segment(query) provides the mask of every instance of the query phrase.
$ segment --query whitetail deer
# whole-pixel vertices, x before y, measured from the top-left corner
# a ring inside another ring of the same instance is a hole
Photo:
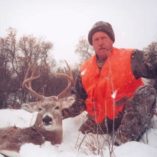
[[[71,105],[74,101],[74,97],[69,96],[71,97],[66,98],[64,97],[67,92],[71,86],[73,80],[71,71],[69,68],[69,74],[57,74],[64,77],[68,80],[68,84],[66,88],[57,96],[54,96],[46,97],[43,95],[38,94],[32,87],[32,81],[38,78],[39,76],[40,75],[36,76],[36,71],[34,67],[30,66],[27,71],[25,75],[25,77],[22,86],[26,88],[32,95],[36,97],[39,101],[36,102],[26,103],[22,105],[22,108],[28,111],[32,112],[37,111],[38,113],[36,121],[34,125],[30,127],[26,128],[22,128],[12,127],[0,129],[0,152],[3,152],[4,150],[15,151],[19,151],[21,146],[25,143],[31,143],[40,145],[46,141],[50,141],[53,144],[60,144],[62,141],[62,135],[63,131],[62,126],[62,116],[61,111],[65,104],[67,105]]]

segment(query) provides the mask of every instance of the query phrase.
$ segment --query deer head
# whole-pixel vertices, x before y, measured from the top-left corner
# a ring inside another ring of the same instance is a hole
[[[46,129],[51,130],[62,128],[62,118],[61,111],[62,109],[70,106],[74,101],[74,96],[65,97],[65,96],[67,92],[70,88],[73,83],[73,76],[70,68],[67,62],[66,63],[68,71],[67,74],[61,73],[57,73],[56,75],[60,77],[62,77],[68,80],[68,83],[65,89],[60,92],[57,96],[49,96],[47,97],[36,92],[32,87],[32,81],[36,79],[41,75],[37,74],[39,75],[36,74],[37,67],[35,66],[29,66],[29,67],[25,75],[22,87],[27,89],[32,95],[38,99],[38,101],[36,102],[34,102],[22,104],[22,108],[30,112],[34,112],[37,111],[42,119],[42,121],[40,121],[40,127],[42,126],[42,127]],[[39,122],[35,122],[38,123],[39,123]]]
[[[66,94],[73,82],[72,73],[71,74],[70,69],[69,67],[69,74],[65,74],[61,73],[56,75],[67,79],[68,81],[67,87],[61,92],[56,96],[51,96],[47,97],[36,92],[32,87],[32,81],[36,79],[41,75],[35,73],[37,68],[34,66],[29,66],[29,67],[25,75],[22,87],[27,89],[30,93],[38,99],[38,101],[37,102],[33,102],[22,104],[22,108],[30,112],[38,112],[37,118],[35,123],[34,126],[27,128],[22,128],[13,127],[2,129],[0,129],[0,150],[12,150],[19,151],[20,148],[22,144],[27,143],[41,144],[46,141],[50,141],[53,144],[58,144],[62,142],[62,135],[63,131],[62,126],[62,117],[61,110],[66,107],[70,106],[73,102],[74,101],[74,97],[73,96],[67,97],[65,97]]]

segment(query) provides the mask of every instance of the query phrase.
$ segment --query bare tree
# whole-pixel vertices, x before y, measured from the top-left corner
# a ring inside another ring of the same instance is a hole
[[[76,48],[75,53],[79,55],[81,59],[81,62],[87,59],[92,56],[93,52],[93,50],[91,46],[89,44],[87,40],[83,37],[79,40],[78,46],[77,44]]]
[[[68,73],[65,70],[60,68],[56,69],[56,63],[52,55],[51,59],[49,56],[49,52],[53,46],[52,43],[44,41],[35,37],[31,35],[26,35],[21,37],[17,37],[17,33],[15,29],[11,28],[9,28],[5,37],[1,38],[0,39],[0,66],[1,76],[3,73],[3,77],[1,77],[0,89],[4,89],[5,90],[0,90],[1,95],[0,98],[0,105],[3,104],[8,105],[6,104],[12,105],[9,107],[13,107],[17,105],[15,104],[20,104],[23,102],[33,101],[35,99],[34,98],[21,88],[22,82],[24,78],[24,76],[30,64],[38,64],[39,69],[41,76],[36,81],[32,81],[32,85],[34,89],[38,92],[47,96],[52,95],[56,95],[66,86],[67,80],[66,80],[62,78],[57,78],[51,73],[57,71],[57,72]]]
[[[10,62],[10,51],[8,51],[9,43],[8,38],[0,38],[0,75],[1,73],[0,82],[0,106],[1,108],[6,107],[6,101],[8,98],[8,94],[10,90],[13,90],[10,88],[11,80],[10,82],[11,78],[11,73],[12,71],[10,65],[11,65]]]
[[[38,63],[43,70],[43,72],[46,68],[46,71],[50,69],[48,57],[48,53],[52,47],[53,46],[50,42],[46,42],[30,35],[17,38],[17,34],[15,29],[11,28],[10,27],[7,31],[7,35],[5,37],[1,38],[0,39],[0,66],[1,76],[3,73],[3,77],[1,77],[1,81],[0,88],[6,90],[1,92],[1,96],[0,101],[2,105],[4,100],[5,100],[5,104],[7,104],[6,102],[7,100],[9,104],[12,101],[13,104],[13,98],[15,101],[19,99],[19,96],[22,100],[27,95],[21,88],[22,81],[27,68],[30,63]]]

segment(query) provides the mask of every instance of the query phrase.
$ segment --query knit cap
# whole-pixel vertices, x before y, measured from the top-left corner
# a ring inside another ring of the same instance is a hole
[[[89,32],[88,36],[88,40],[91,45],[92,45],[92,36],[95,34],[93,33],[100,32],[104,32],[110,37],[113,42],[115,41],[115,37],[113,29],[110,23],[102,21],[97,21],[99,22],[96,22]]]

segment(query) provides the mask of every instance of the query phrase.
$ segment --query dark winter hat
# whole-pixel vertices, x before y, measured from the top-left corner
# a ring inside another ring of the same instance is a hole
[[[92,38],[93,34],[100,31],[100,32],[104,32],[107,33],[107,34],[111,39],[114,43],[115,39],[115,37],[114,32],[110,23],[105,22],[101,21],[97,21],[99,22],[96,22],[89,32],[88,36],[88,40],[91,45],[92,45]]]

